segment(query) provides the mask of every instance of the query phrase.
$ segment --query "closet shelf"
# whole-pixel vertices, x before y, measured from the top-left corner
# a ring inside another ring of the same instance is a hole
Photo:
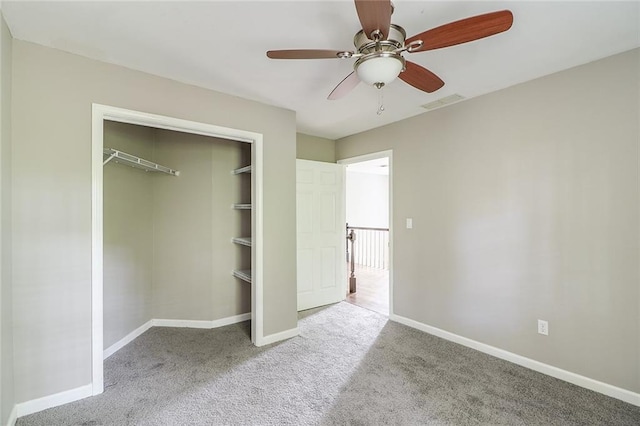
[[[253,206],[249,203],[235,203],[237,204],[233,204],[232,207],[233,209],[242,210],[250,210],[252,207]]]
[[[251,270],[234,270],[232,273],[235,277],[247,282],[250,283],[252,282],[252,274]]]
[[[109,157],[102,163],[105,165],[112,160],[119,163],[151,172],[163,172],[175,176],[179,176],[180,172],[172,169],[127,153],[114,149],[108,148],[104,148],[103,153]]]
[[[232,237],[232,242],[238,244],[248,246],[252,246],[252,238],[250,237],[234,237],[233,239]]]
[[[247,173],[251,173],[252,171],[252,167],[253,166],[249,165],[247,166],[233,170],[232,169],[232,174],[236,175],[238,174]]]

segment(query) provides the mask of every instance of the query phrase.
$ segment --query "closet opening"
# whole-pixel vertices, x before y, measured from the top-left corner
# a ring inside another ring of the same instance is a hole
[[[92,338],[92,394],[100,394],[104,387],[103,360],[153,326],[212,328],[251,320],[250,339],[258,346],[263,338],[262,315],[262,134],[94,104],[92,127]]]

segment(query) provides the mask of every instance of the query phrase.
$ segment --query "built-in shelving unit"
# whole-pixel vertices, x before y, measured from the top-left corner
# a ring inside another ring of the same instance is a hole
[[[234,270],[233,273],[234,276],[246,282],[251,283],[252,281],[252,271],[250,270]]]
[[[252,271],[249,269],[244,269],[242,270],[234,270],[232,273],[235,277],[246,282],[251,283],[252,281]],[[246,237],[236,237],[232,238],[232,243],[248,247],[252,247],[252,236]],[[235,175],[250,174],[253,166],[249,165],[232,170],[231,173]],[[252,203],[237,203],[232,205],[232,208],[238,210],[252,210]],[[242,255],[246,257],[246,252],[242,250]]]
[[[113,160],[114,162],[140,169],[149,172],[160,172],[169,174],[175,176],[179,176],[180,172],[139,157],[111,148],[104,148],[103,152],[107,157],[103,162],[103,166]]]

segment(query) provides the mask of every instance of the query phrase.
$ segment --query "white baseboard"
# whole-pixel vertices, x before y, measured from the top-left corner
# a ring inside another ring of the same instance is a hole
[[[15,426],[16,420],[17,422],[17,407],[18,406],[14,405],[10,414],[7,421],[7,426]]]
[[[129,343],[153,326],[162,327],[177,327],[200,328],[211,329],[233,324],[251,319],[251,313],[246,313],[211,321],[183,320],[159,319],[152,319],[103,351],[103,355],[105,359],[110,356]],[[13,426],[18,418],[47,409],[82,399],[93,395],[93,386],[90,384],[85,386],[40,398],[20,403],[15,406],[9,419],[8,425]]]
[[[91,383],[77,388],[36,399],[17,404],[17,417],[21,417],[51,408],[79,400],[93,395],[93,389]]]
[[[193,328],[198,328],[211,329],[233,324],[251,319],[251,313],[247,313],[210,321],[202,320],[185,320],[163,319],[153,319],[142,325],[108,348],[103,351],[103,358],[106,359],[113,354],[126,345],[131,342],[152,327],[170,327]]]
[[[212,328],[216,328],[234,324],[246,321],[251,320],[251,312],[247,313],[224,318],[212,321]]]
[[[126,336],[103,351],[103,359],[106,359],[113,354],[126,345],[131,342],[142,334],[150,328],[151,328],[154,320],[149,320],[144,324],[133,331]]]
[[[391,315],[391,320],[439,337],[499,358],[530,369],[559,379],[629,403],[640,407],[640,394],[605,383],[519,355],[464,337],[397,315]]]
[[[164,319],[156,319],[152,320],[152,326],[163,327],[197,328],[208,329],[216,328],[241,322],[246,321],[251,319],[251,313],[242,314],[211,321],[203,320],[186,320]]]
[[[257,337],[255,345],[259,347],[271,344],[297,336],[299,334],[299,330],[298,327],[262,337]]]
[[[188,320],[166,319],[153,319],[152,321],[154,327],[166,327],[189,328],[194,328],[207,329],[212,328],[211,325],[212,321],[202,320]]]

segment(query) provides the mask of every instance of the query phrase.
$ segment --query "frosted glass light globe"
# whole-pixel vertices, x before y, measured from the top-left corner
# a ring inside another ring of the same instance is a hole
[[[397,56],[374,56],[376,57],[364,58],[362,62],[358,61],[356,69],[357,74],[360,80],[370,85],[374,85],[378,83],[388,84],[397,78],[403,68],[403,63]]]

